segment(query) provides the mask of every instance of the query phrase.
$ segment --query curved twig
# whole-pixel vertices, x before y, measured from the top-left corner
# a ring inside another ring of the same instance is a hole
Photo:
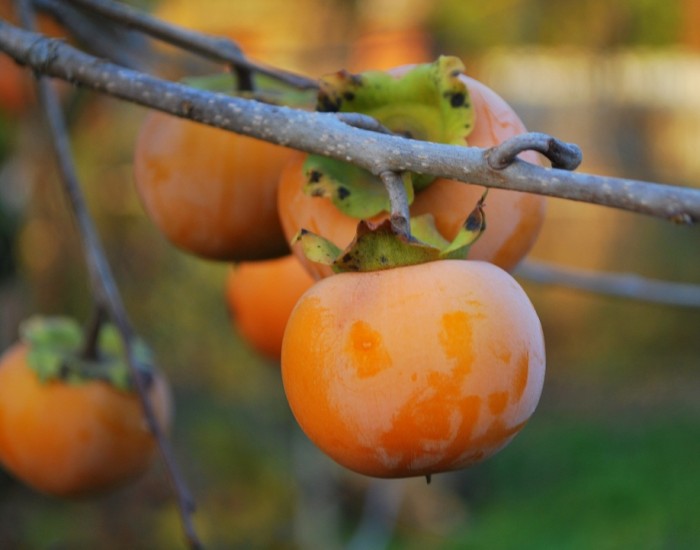
[[[561,141],[547,134],[536,132],[530,132],[512,137],[486,151],[485,156],[490,167],[496,170],[502,170],[514,162],[518,154],[528,150],[538,151],[550,160],[552,167],[571,171],[576,169],[582,161],[582,151],[577,145]]]
[[[537,283],[562,286],[606,295],[656,303],[660,304],[696,308],[700,307],[700,286],[691,284],[662,281],[642,277],[632,274],[607,273],[571,268],[529,260],[525,260],[514,271],[514,275]]]

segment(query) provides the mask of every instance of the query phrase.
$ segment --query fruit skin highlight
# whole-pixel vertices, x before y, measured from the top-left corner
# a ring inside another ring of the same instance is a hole
[[[540,322],[525,292],[509,274],[492,264],[477,261],[446,260],[373,272],[338,274],[320,281],[302,296],[289,319],[282,347],[282,377],[289,404],[304,433],[325,453],[344,467],[365,475],[388,478],[421,476],[468,467],[498,452],[521,430],[536,408],[542,389],[545,371],[545,350]]]
[[[207,259],[229,261],[261,260],[289,254],[288,242],[281,229],[276,206],[276,198],[280,172],[295,152],[290,149],[162,113],[152,112],[146,118],[139,132],[134,153],[134,175],[138,192],[147,213],[154,223],[176,247]]]
[[[20,341],[10,347],[0,358],[0,463],[17,478],[38,491],[60,497],[78,497],[107,491],[131,481],[149,468],[156,451],[156,443],[146,424],[136,392],[116,389],[103,380],[70,383],[58,380],[41,383],[35,372],[28,367],[28,346]],[[168,384],[162,375],[154,371],[149,393],[159,425],[167,430],[172,414],[171,396]]]

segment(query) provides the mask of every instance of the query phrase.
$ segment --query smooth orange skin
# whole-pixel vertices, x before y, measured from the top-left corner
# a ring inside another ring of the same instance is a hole
[[[510,271],[525,257],[534,244],[544,221],[546,202],[543,196],[491,188],[486,201],[485,211],[487,224],[486,230],[469,252],[469,259],[488,261]],[[285,234],[289,240],[302,228],[324,236],[341,248],[345,248],[354,238],[358,221],[339,212],[329,200],[308,196],[303,193],[304,177],[302,166],[305,157],[299,156],[286,167],[281,176],[278,200],[280,217]],[[451,241],[484,191],[484,187],[439,178],[427,188],[417,194],[411,208],[411,215],[432,213],[439,231]],[[474,79],[464,76],[476,113],[475,128],[467,138],[468,146],[491,147],[510,137],[526,132],[525,127],[510,106],[494,92]],[[297,244],[292,249],[313,276],[318,279],[332,275],[331,268],[307,261]],[[539,156],[528,151],[522,155],[523,159],[539,164]]]
[[[82,384],[65,384],[60,382],[40,383],[35,373],[27,365],[27,347],[19,342],[8,349],[0,359],[0,463],[17,478],[40,492],[62,497],[77,497],[101,492],[118,487],[145,472],[150,465],[156,449],[155,441],[147,428],[137,395],[117,390],[105,383],[95,381]],[[162,376],[156,375],[150,395],[158,421],[165,429],[169,426],[171,415],[171,399],[168,385]]]
[[[152,111],[143,123],[136,144],[134,159],[134,173],[138,191],[147,212],[157,226],[173,244],[184,250],[204,258],[225,261],[259,260],[280,256],[289,253],[289,246],[280,226],[276,205],[276,196],[280,173],[294,151],[289,149],[162,113]]]
[[[419,476],[464,468],[481,461],[503,448],[527,422],[539,401],[545,375],[545,350],[540,322],[526,294],[509,274],[491,263],[475,261],[449,260],[376,272],[339,274],[316,283],[299,301],[288,322],[282,348],[282,376],[290,408],[304,432],[323,451],[341,465],[364,475],[387,478]]]
[[[313,285],[314,280],[292,254],[281,258],[258,262],[240,263],[229,271],[226,282],[226,299],[235,324],[243,337],[254,349],[273,360],[280,361],[283,336],[288,318],[296,303],[303,293]]]

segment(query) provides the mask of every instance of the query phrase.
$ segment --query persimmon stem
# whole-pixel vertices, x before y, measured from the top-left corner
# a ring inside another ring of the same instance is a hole
[[[380,176],[387,190],[391,206],[390,218],[392,227],[396,233],[405,237],[409,240],[411,239],[410,222],[410,213],[407,195],[403,180],[400,174],[392,171],[381,171]]]
[[[194,502],[181,474],[168,440],[158,422],[148,394],[147,382],[140,374],[134,345],[135,335],[117,288],[93,222],[88,212],[71,152],[67,130],[57,95],[47,78],[37,74],[37,85],[39,92],[39,100],[49,131],[64,189],[77,223],[86,259],[91,287],[97,306],[109,314],[123,341],[126,355],[146,422],[156,441],[178,499],[184,531],[192,548],[200,548],[201,544],[191,521],[191,515],[194,510]],[[32,30],[35,26],[35,14],[29,0],[15,0],[23,26]]]
[[[99,336],[103,325],[107,317],[105,309],[98,304],[95,303],[92,314],[85,328],[83,346],[80,352],[80,357],[86,360],[97,360],[99,355],[98,351]]]

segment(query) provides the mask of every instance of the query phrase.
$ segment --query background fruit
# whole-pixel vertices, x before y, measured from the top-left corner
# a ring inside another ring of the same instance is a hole
[[[281,352],[283,334],[290,314],[294,306],[303,293],[311,287],[314,281],[294,255],[288,255],[281,258],[258,262],[241,263],[230,270],[226,282],[226,297],[235,325],[243,336],[256,350],[270,358],[279,361]]]
[[[156,448],[155,442],[146,425],[138,398],[135,394],[118,390],[104,382],[94,381],[73,384],[55,381],[42,384],[27,364],[27,345],[19,343],[8,349],[0,359],[0,461],[8,471],[36,490],[58,496],[73,497],[107,490],[135,478],[149,467]],[[164,378],[156,373],[149,392],[160,425],[167,428],[170,422],[171,408],[169,388]]]
[[[236,261],[253,260],[275,257],[288,253],[289,248],[280,226],[275,201],[280,172],[292,153],[289,149],[157,112],[148,114],[138,137],[134,158],[134,176],[140,196],[149,216],[171,242],[182,249],[208,259]]]
[[[541,327],[536,313],[521,287],[504,271],[490,263],[456,260],[435,262],[374,272],[338,274],[320,281],[302,297],[290,317],[282,348],[282,376],[289,404],[300,426],[314,443],[337,462],[357,472],[376,477],[398,477],[422,475],[463,468],[487,458],[507,444],[529,419],[539,400],[545,374],[545,352]]]

